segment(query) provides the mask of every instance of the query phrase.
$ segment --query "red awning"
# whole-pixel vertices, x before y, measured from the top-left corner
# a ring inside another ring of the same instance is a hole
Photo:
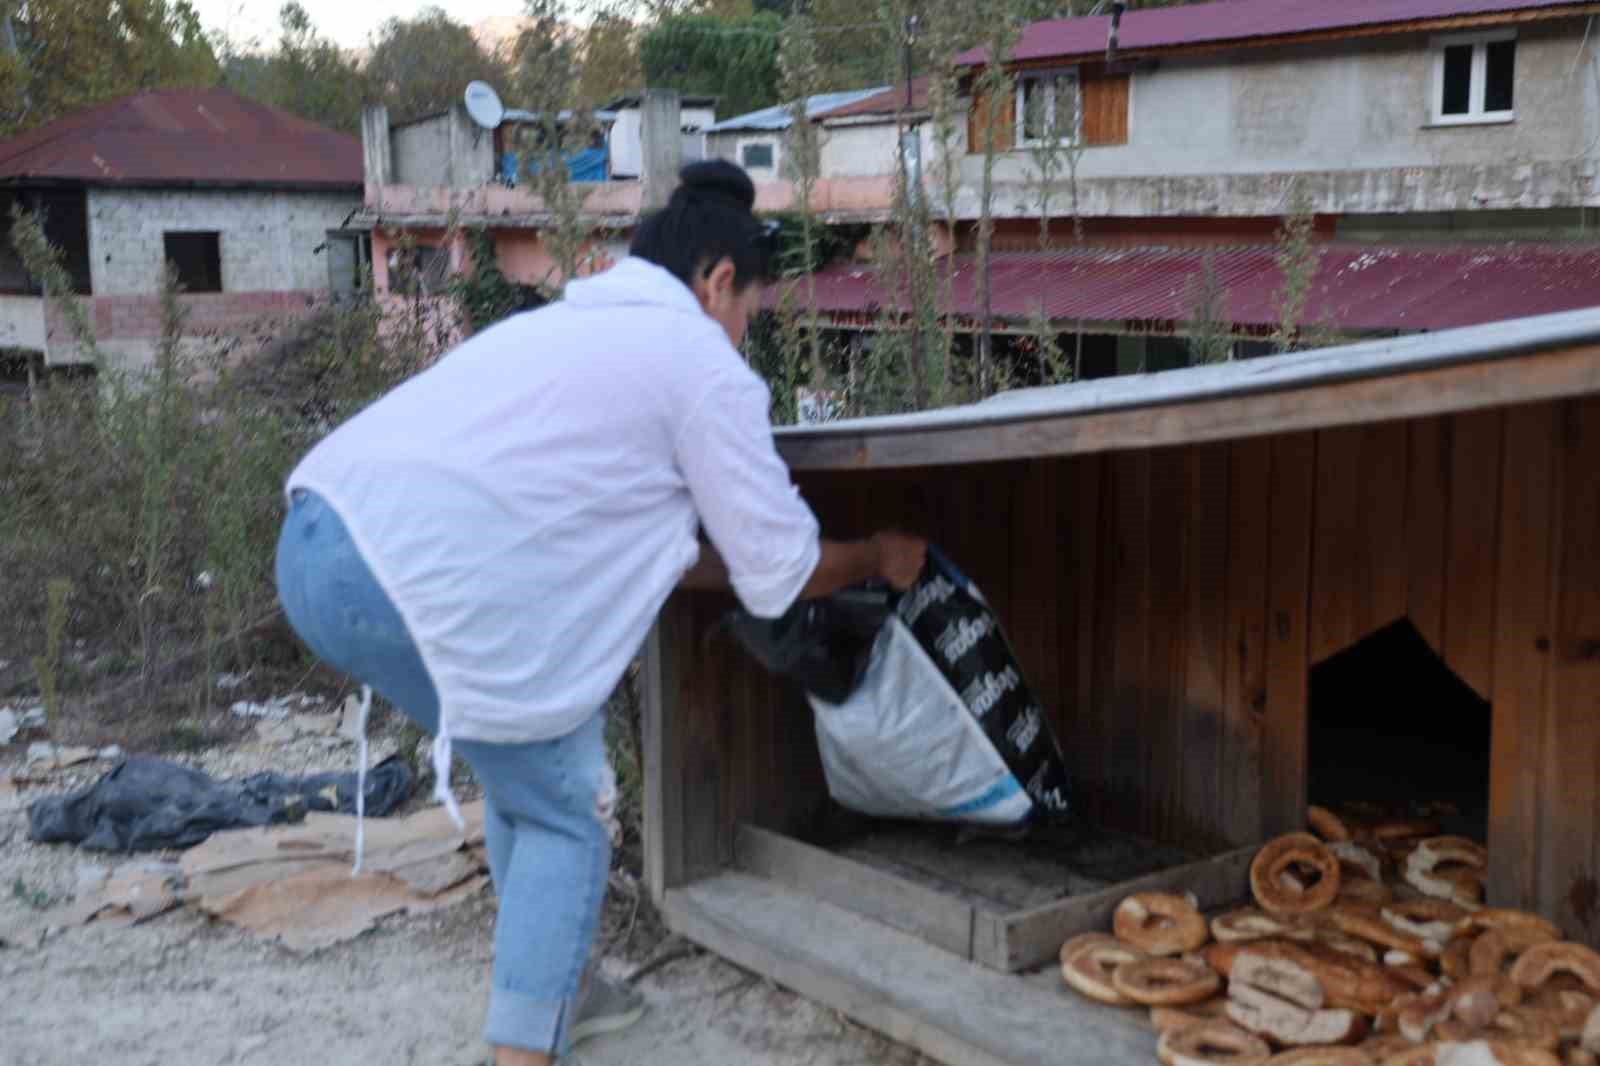
[[[1348,331],[1422,331],[1464,326],[1545,313],[1600,306],[1600,247],[1584,245],[1410,246],[1327,244],[1317,246],[1318,263],[1301,320],[1305,325]],[[1050,320],[1110,323],[1160,330],[1192,320],[1206,248],[1090,248],[1050,253],[1000,253],[993,256],[991,305],[997,318],[1023,323],[1043,311]],[[1237,328],[1268,328],[1280,320],[1281,275],[1275,246],[1212,248],[1214,268],[1224,292],[1225,318]],[[884,288],[870,264],[843,263],[825,269],[815,277],[818,309],[839,319],[876,315],[884,305]],[[975,256],[954,257],[953,310],[968,319],[977,316]],[[805,285],[798,285],[789,298],[797,304],[805,302]],[[782,286],[768,292],[768,307],[780,303]]]

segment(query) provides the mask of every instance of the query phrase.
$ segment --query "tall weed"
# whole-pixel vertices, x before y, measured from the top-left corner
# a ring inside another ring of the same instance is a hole
[[[67,314],[82,350],[96,360],[97,374],[84,379],[45,378],[26,400],[0,401],[0,595],[0,657],[40,664],[37,686],[70,697],[73,660],[91,660],[149,701],[170,668],[249,669],[257,658],[285,652],[252,644],[249,636],[277,610],[273,567],[284,480],[299,456],[328,430],[437,357],[443,344],[425,328],[380,328],[382,315],[372,302],[323,311],[308,320],[286,325],[278,343],[242,362],[207,352],[186,335],[183,304],[173,277],[166,278],[162,295],[162,331],[152,363],[144,367],[113,366],[102,357],[82,311]],[[36,218],[21,214],[14,222],[15,243],[27,267],[51,294],[70,293],[57,253],[46,243]]]

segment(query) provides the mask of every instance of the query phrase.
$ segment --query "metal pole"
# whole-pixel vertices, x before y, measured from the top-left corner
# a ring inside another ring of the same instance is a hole
[[[906,124],[904,116],[913,106],[912,70],[913,62],[913,48],[917,26],[917,16],[911,15],[905,19],[905,35],[903,51],[903,72],[905,84],[905,98],[901,119],[897,124],[897,151],[902,182],[903,229],[899,238],[906,255],[909,306],[910,354],[915,404],[918,410],[928,407],[927,373],[919,312],[920,288],[917,283],[922,265],[912,259],[924,253],[919,215],[913,197],[913,177],[906,151]]]

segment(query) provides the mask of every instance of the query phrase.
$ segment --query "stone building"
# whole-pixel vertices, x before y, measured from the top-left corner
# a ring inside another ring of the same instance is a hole
[[[135,366],[149,362],[161,331],[160,290],[164,264],[172,263],[181,289],[188,336],[237,334],[267,316],[297,315],[336,294],[356,290],[370,258],[370,236],[346,227],[361,205],[362,165],[360,141],[221,90],[144,92],[71,115],[0,144],[0,348],[64,367],[86,359],[64,321],[16,256],[8,235],[13,204],[39,212],[85,307],[103,358]]]

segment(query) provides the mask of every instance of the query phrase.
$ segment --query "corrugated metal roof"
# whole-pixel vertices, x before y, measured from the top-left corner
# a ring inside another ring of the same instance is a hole
[[[1600,308],[1488,324],[1428,334],[1376,340],[1304,352],[1147,374],[1137,374],[1001,393],[982,402],[910,414],[841,420],[818,425],[781,427],[774,433],[778,440],[899,433],[996,425],[1077,415],[1096,414],[1242,396],[1389,376],[1448,366],[1484,362],[1600,342]]]
[[[706,109],[715,107],[720,97],[712,95],[692,94],[680,94],[680,104],[682,108]],[[643,98],[641,92],[616,96],[604,105],[606,110],[616,111],[640,106]]]
[[[1119,27],[1119,48],[1125,52],[1237,41],[1243,43],[1309,32],[1380,27],[1384,25],[1507,12],[1582,7],[1578,0],[1342,0],[1227,0],[1223,2],[1126,12]],[[1109,15],[1037,22],[1028,26],[1011,58],[1016,61],[1104,54],[1111,20]],[[959,62],[968,65],[984,62],[985,50],[976,48],[961,54]]]
[[[792,124],[791,104],[782,104],[726,119],[707,127],[704,132],[713,133],[747,130],[774,131],[787,129]],[[814,118],[857,101],[878,95],[884,91],[883,86],[873,88],[821,94],[810,97],[807,102],[806,113],[808,118]]]
[[[70,115],[0,143],[0,183],[36,181],[150,185],[313,186],[355,190],[363,183],[362,145],[358,138],[336,132],[222,89],[143,92]]]
[[[906,85],[900,84],[851,103],[823,113],[818,117],[828,120],[897,114],[906,101]],[[917,111],[925,109],[928,105],[929,75],[913,78],[911,86],[911,102],[908,110]]]
[[[1362,244],[1318,244],[1318,265],[1308,293],[1303,322],[1344,330],[1434,330],[1600,305],[1600,246],[1543,244],[1480,246],[1386,246]],[[1191,286],[1201,278],[1205,248],[1093,248],[1050,253],[998,253],[993,257],[991,306],[997,317],[1025,321],[1042,309],[1053,320],[1139,323],[1157,327],[1190,321],[1195,301]],[[1282,279],[1276,246],[1213,248],[1214,270],[1226,294],[1226,317],[1240,327],[1266,327],[1278,322]],[[845,313],[872,311],[883,304],[884,292],[870,266],[837,263],[816,276],[819,309]],[[955,312],[968,317],[978,313],[975,256],[956,256],[953,295]]]

